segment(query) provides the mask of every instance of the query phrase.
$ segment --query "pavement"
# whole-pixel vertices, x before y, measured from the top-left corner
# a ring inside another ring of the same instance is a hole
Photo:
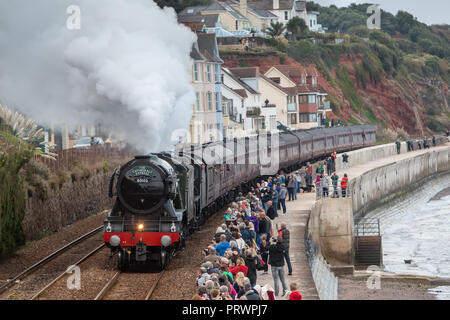
[[[277,211],[279,216],[272,223],[274,230],[274,234],[276,234],[275,225],[280,225],[283,220],[287,223],[287,227],[290,231],[290,254],[293,273],[290,277],[288,274],[287,265],[285,265],[285,278],[288,291],[290,283],[295,282],[298,286],[298,291],[301,293],[304,300],[317,300],[319,297],[314,283],[306,254],[304,239],[306,225],[310,212],[316,201],[315,192],[309,193],[298,193],[296,201],[286,201],[287,213],[283,215],[282,210]],[[414,157],[427,152],[450,146],[450,142],[440,146],[424,150],[423,149],[392,156],[361,164],[359,164],[344,170],[338,168],[337,173],[341,179],[346,172],[350,180],[361,175],[370,170],[406,159]],[[261,286],[268,284],[274,288],[274,283],[270,267],[267,275],[262,275],[262,271],[258,271],[257,283]],[[280,282],[280,292],[282,292],[282,287]],[[281,295],[275,299],[282,299]]]

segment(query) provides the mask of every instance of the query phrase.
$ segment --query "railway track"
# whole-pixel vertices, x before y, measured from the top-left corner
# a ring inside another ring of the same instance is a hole
[[[158,275],[146,273],[147,274],[124,273],[117,271],[100,291],[94,299],[95,300],[105,300],[108,298],[114,300],[120,299],[122,291],[127,295],[126,298],[129,298],[128,293],[131,292],[136,291],[129,287],[133,287],[133,282],[136,282],[136,284],[141,284],[143,280],[148,281],[150,280],[151,285],[148,285],[149,289],[144,292],[140,289],[141,296],[135,298],[146,300],[150,300],[157,286],[164,274],[166,270],[162,270]],[[137,277],[139,281],[135,281]],[[116,288],[121,286],[123,288]],[[143,295],[145,292],[145,298]]]
[[[60,279],[66,275],[73,269],[68,269],[60,274],[54,279],[49,283],[38,291],[36,294],[31,297],[31,300],[34,300],[38,298],[46,291],[52,286]],[[87,254],[74,264],[70,266],[72,267],[79,266],[80,264],[88,259],[106,246],[103,242],[102,244]]]
[[[99,226],[69,243],[42,259],[37,262],[20,273],[10,279],[0,286],[0,295],[11,289],[18,283],[20,283],[45,266],[50,262],[55,260],[63,254],[66,253],[70,253],[69,250],[75,248],[79,245],[90,239],[97,234],[103,230],[103,226]]]

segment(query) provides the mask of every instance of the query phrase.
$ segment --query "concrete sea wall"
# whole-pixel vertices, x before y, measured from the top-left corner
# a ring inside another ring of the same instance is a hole
[[[436,176],[448,176],[450,172],[450,147],[443,146],[418,155],[367,171],[360,175],[351,179],[349,185],[352,198],[342,199],[323,199],[317,200],[311,210],[305,234],[305,246],[313,275],[320,272],[320,276],[313,277],[316,284],[317,290],[321,299],[337,299],[337,288],[335,284],[336,278],[331,270],[344,269],[353,264],[354,242],[354,221],[379,205],[391,195],[397,194],[409,186],[419,184]],[[397,151],[394,143],[360,150],[349,152],[350,167],[396,155]],[[341,169],[342,157],[337,158],[337,167]],[[405,142],[401,148],[401,153],[407,152]]]
[[[450,151],[450,147],[442,147],[438,149],[431,149],[429,152],[373,169],[351,180],[349,185],[352,193],[352,208],[356,222],[368,212],[378,206],[380,201],[384,198],[394,194],[404,188],[420,182],[423,179],[430,176],[444,173],[450,170],[450,164],[449,159]]]

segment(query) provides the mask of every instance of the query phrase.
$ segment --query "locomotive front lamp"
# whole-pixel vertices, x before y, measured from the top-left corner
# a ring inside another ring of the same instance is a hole
[[[144,229],[144,224],[138,224],[138,230],[142,232]]]

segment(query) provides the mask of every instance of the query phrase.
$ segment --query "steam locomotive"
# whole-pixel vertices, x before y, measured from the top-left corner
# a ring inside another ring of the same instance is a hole
[[[138,156],[114,172],[111,178],[109,196],[115,198],[115,204],[104,223],[104,242],[118,257],[118,268],[125,271],[130,265],[146,263],[158,263],[160,268],[166,268],[175,251],[184,247],[186,239],[202,225],[214,213],[235,199],[239,192],[247,192],[262,177],[263,165],[252,163],[251,158],[260,154],[261,146],[249,138],[244,138],[200,145],[193,145],[177,150],[175,154],[162,153]],[[358,126],[314,129],[301,131],[287,131],[278,135],[278,148],[273,148],[278,154],[275,173],[279,170],[289,172],[299,168],[308,162],[322,159],[334,152],[342,152],[375,145],[376,141],[376,127],[367,125]],[[214,150],[226,149],[231,152],[225,152],[212,163],[204,159],[205,149]],[[267,148],[271,152],[273,143],[269,134]]]

